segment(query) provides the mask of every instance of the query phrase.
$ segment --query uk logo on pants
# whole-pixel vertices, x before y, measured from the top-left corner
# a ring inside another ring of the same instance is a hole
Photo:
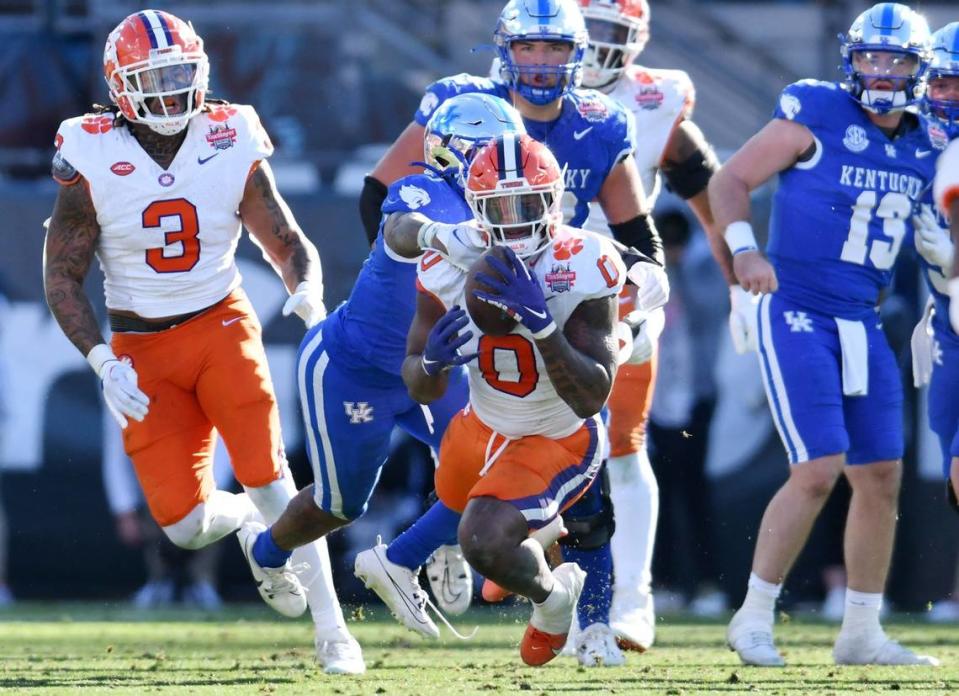
[[[791,332],[813,332],[812,321],[805,312],[788,310],[783,313],[786,321],[789,324]]]
[[[368,402],[343,402],[345,413],[350,419],[350,424],[357,424],[373,422],[373,409]]]

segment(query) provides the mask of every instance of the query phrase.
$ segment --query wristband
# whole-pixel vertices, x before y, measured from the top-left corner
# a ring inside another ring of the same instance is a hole
[[[417,245],[422,250],[430,249],[437,232],[437,227],[440,223],[430,221],[421,225],[417,233]]]
[[[100,377],[103,366],[110,361],[119,361],[108,344],[102,343],[93,347],[86,356],[88,362],[98,377]]]
[[[736,221],[727,226],[724,235],[725,240],[733,256],[746,251],[758,250],[758,244],[754,235],[752,227],[750,223],[745,221]]]
[[[537,340],[541,340],[548,337],[557,330],[557,326],[555,322],[551,320],[547,326],[540,330],[536,332],[530,332],[533,338]]]

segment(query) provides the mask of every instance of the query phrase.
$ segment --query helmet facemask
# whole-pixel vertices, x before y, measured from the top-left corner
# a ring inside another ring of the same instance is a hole
[[[949,130],[951,138],[959,135],[959,22],[954,22],[937,31],[932,37],[932,53],[928,73],[926,94],[923,99],[923,106],[926,112],[942,121]]]
[[[912,52],[887,50],[856,50],[850,52],[850,63],[852,67],[851,80],[858,88],[858,98],[865,109],[881,114],[902,110],[914,103],[921,95],[921,77],[924,67],[918,55]],[[891,88],[878,89],[875,85],[880,82],[888,82]]]
[[[489,234],[492,245],[508,246],[519,258],[527,258],[536,255],[549,244],[554,226],[561,221],[560,200],[562,196],[561,184],[553,183],[548,185],[532,186],[522,185],[515,188],[502,188],[487,192],[467,191],[467,201],[476,219]],[[507,186],[514,182],[501,182]]]

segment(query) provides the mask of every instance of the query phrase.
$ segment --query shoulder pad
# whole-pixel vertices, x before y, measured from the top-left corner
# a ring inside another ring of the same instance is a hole
[[[448,99],[459,94],[481,92],[503,96],[507,88],[504,84],[486,77],[477,76],[466,73],[462,73],[446,77],[434,82],[427,87],[414,117],[415,121],[424,127],[435,109]]]
[[[273,154],[274,147],[260,120],[256,110],[250,105],[215,102],[201,115],[207,119],[205,139],[213,150],[227,150],[237,145],[248,148],[255,159],[267,158]]]
[[[619,255],[610,241],[606,238],[577,229],[565,226],[558,230],[551,248],[552,261],[566,266],[567,270],[575,274],[574,289],[577,293],[589,298],[605,297],[620,292],[625,281],[625,268]]]
[[[403,212],[414,211],[427,207],[436,200],[450,192],[448,184],[440,178],[426,174],[416,174],[401,178],[392,184],[389,188],[381,209],[383,213]]]
[[[848,100],[847,96],[836,83],[808,79],[804,79],[793,83],[785,87],[779,97],[773,116],[780,119],[793,120],[804,125],[811,126],[818,124],[823,116],[828,113],[828,103],[838,98]]]

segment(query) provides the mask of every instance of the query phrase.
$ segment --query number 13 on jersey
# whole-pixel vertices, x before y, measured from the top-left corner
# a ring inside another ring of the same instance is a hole
[[[906,221],[912,210],[912,203],[905,194],[894,192],[886,193],[879,201],[876,209],[877,191],[866,190],[861,193],[853,206],[849,231],[840,256],[840,260],[865,266],[867,254],[874,267],[880,270],[887,270],[893,266],[906,230]],[[875,216],[882,221],[882,232],[890,241],[875,239],[870,246],[868,242],[870,224],[875,207]]]

